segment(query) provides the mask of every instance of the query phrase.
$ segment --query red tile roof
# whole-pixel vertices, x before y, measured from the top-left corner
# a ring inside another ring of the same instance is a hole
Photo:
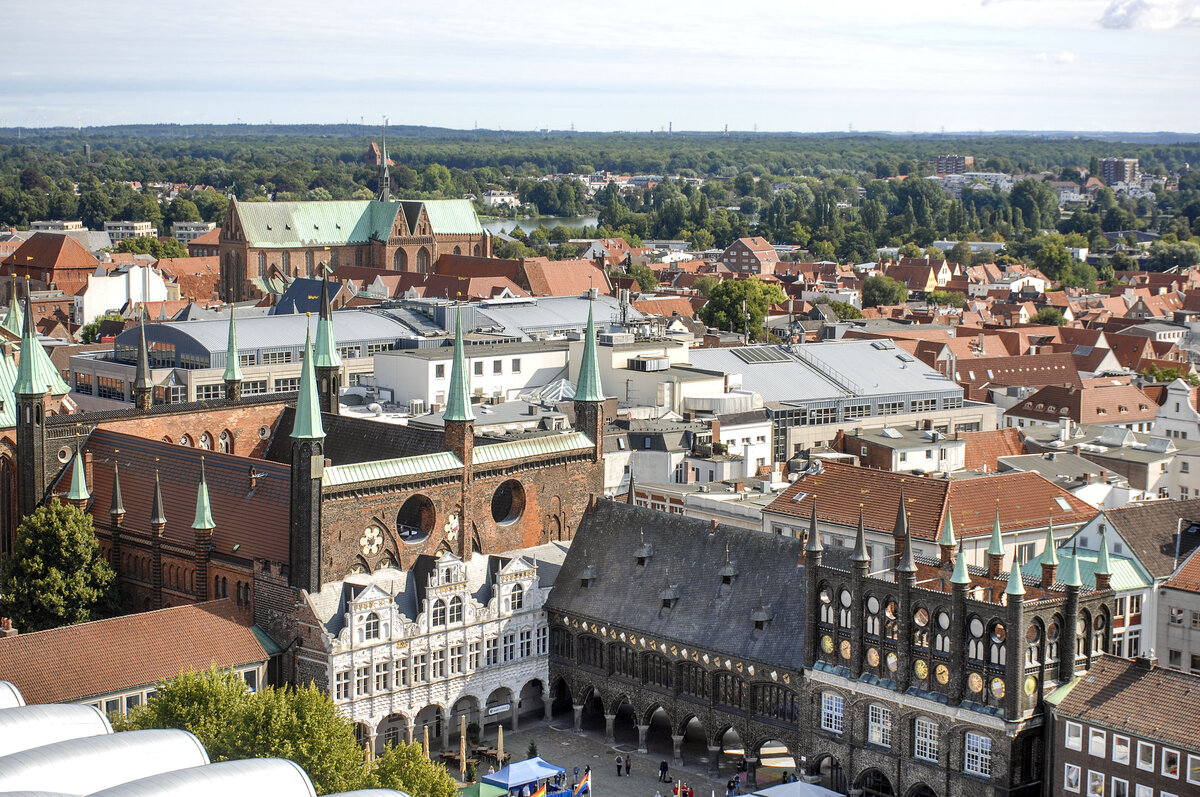
[[[693,305],[687,297],[677,296],[662,296],[648,299],[642,299],[632,302],[633,308],[647,315],[656,315],[668,317],[675,315],[690,317],[694,315]]]
[[[901,487],[909,506],[910,529],[915,538],[934,542],[939,537],[946,508],[951,510],[956,532],[960,538],[985,536],[991,534],[995,510],[999,507],[1002,532],[1044,528],[1051,516],[1055,523],[1082,523],[1095,517],[1096,509],[1034,472],[1012,472],[956,481],[924,477],[830,462],[824,465],[824,474],[803,475],[767,506],[768,511],[808,519],[815,496],[819,519],[848,527],[856,526],[860,505],[864,511],[864,525],[867,529],[890,534],[894,528]],[[1071,509],[1064,511],[1056,499],[1064,500]],[[805,496],[799,501],[794,500],[802,492]]]
[[[1082,385],[1074,358],[1068,353],[1043,354],[961,360],[957,364],[957,380],[968,392],[968,399],[977,400],[985,396],[988,387],[1042,387],[1048,385],[1072,385],[1078,387]]]
[[[459,277],[504,277],[520,285],[520,261],[494,258],[486,258],[463,255],[441,254],[435,264],[435,274]]]
[[[167,277],[173,280],[179,285],[181,298],[204,302],[213,299],[217,292],[220,275],[219,257],[214,256],[206,257],[166,258],[158,261],[157,266]]]
[[[995,472],[998,468],[998,458],[1003,457],[1027,454],[1019,429],[1015,427],[995,430],[960,433],[959,437],[965,441],[965,470]]]
[[[195,238],[187,244],[195,244],[201,246],[215,246],[219,245],[222,228],[218,226],[211,230]]]
[[[553,261],[546,258],[537,257],[522,259],[523,282],[533,296],[578,296],[586,294],[590,288],[595,288],[600,294],[610,294],[611,285],[607,274],[592,261],[585,259]]]
[[[1169,588],[1196,593],[1200,593],[1200,549],[1188,557],[1172,577],[1165,582],[1164,586]]]
[[[1103,380],[1090,380],[1081,388],[1052,385],[1042,388],[1008,411],[1010,415],[1055,423],[1061,418],[1068,418],[1079,424],[1112,424],[1151,421],[1155,419],[1158,406],[1137,387],[1127,383],[1113,384],[1097,383]]]
[[[28,704],[68,702],[149,685],[174,677],[186,669],[203,670],[214,664],[223,668],[266,662],[269,656],[253,630],[238,619],[234,603],[228,598],[200,604],[179,606],[0,639],[0,673],[19,688]]]

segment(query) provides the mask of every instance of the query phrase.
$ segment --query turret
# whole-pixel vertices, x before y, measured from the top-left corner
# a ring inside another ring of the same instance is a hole
[[[603,456],[604,418],[604,400],[598,364],[593,308],[589,301],[589,312],[574,399],[575,421],[576,429],[587,434],[594,444],[593,455],[593,462],[600,462]]]
[[[79,449],[77,447],[72,467],[72,473],[70,489],[66,497],[67,502],[81,510],[85,510],[90,499],[90,494],[88,490],[83,458]]]
[[[807,563],[814,567],[819,567],[822,563],[824,550],[818,527],[816,498],[814,494],[808,534],[804,549],[804,555]]]
[[[997,506],[990,543],[986,552],[987,562],[987,576],[994,579],[998,577],[1002,571],[1005,552],[1002,539],[998,506]]]
[[[445,437],[446,448],[457,456],[463,462],[465,471],[469,472],[472,453],[474,432],[473,423],[475,419],[470,400],[470,387],[468,370],[466,365],[463,338],[461,308],[456,314],[454,346],[449,387],[444,415]]]
[[[851,558],[854,572],[866,576],[869,571],[871,559],[865,540],[865,532],[863,514],[863,508],[860,504],[859,519],[856,534],[855,544]]]
[[[13,390],[16,406],[16,447],[19,452],[17,474],[18,507],[20,518],[30,515],[41,501],[47,484],[44,448],[44,425],[47,397],[57,376],[33,330],[30,301],[27,291],[20,356]]]
[[[145,313],[143,309],[139,314],[139,344],[133,392],[135,406],[140,410],[150,410],[153,400],[153,384],[149,362],[144,320]]]
[[[1107,530],[1105,529],[1101,534],[1099,552],[1097,557],[1097,561],[1094,573],[1095,581],[1095,588],[1097,591],[1110,589],[1111,585],[1111,566],[1109,554],[1109,548],[1107,540]]]
[[[1042,573],[1042,587],[1047,590],[1055,583],[1059,561],[1057,554],[1053,531],[1052,520],[1048,526],[1043,552],[1039,560]]]
[[[8,311],[2,326],[14,336],[21,336],[23,332],[23,324],[24,314],[21,308],[19,300],[17,296],[17,283],[15,273],[11,279],[10,295],[10,299],[8,307]]]
[[[156,465],[154,488],[150,518],[152,558],[151,567],[152,601],[152,609],[159,609],[163,608],[162,583],[162,540],[167,520],[164,509],[159,473]]]
[[[199,482],[197,490],[196,509],[193,523],[196,564],[195,578],[197,597],[200,601],[208,600],[208,577],[209,563],[213,547],[213,533],[215,526],[212,516],[208,490],[206,480],[204,458],[201,457]]]
[[[121,574],[121,535],[123,520],[126,513],[122,498],[120,482],[119,468],[116,458],[121,453],[115,449],[113,467],[113,483],[109,511],[111,528],[110,532],[111,536],[110,564],[115,572]]]
[[[314,363],[321,411],[336,416],[339,412],[339,401],[342,361],[336,345],[329,292],[329,282],[324,273],[321,273],[321,303],[314,348]]]
[[[951,511],[948,503],[938,544],[940,553],[940,566],[949,569],[954,565],[954,552],[957,545],[954,530]]]
[[[226,362],[223,377],[225,388],[225,399],[237,402],[241,398],[243,375],[240,365],[240,357],[236,331],[235,306],[232,302],[229,306],[230,314],[227,337]]]
[[[325,437],[319,405],[313,363],[311,337],[306,337],[294,422],[292,432],[289,534],[290,538],[289,580],[291,586],[315,592],[321,588],[320,540],[321,520],[321,482],[324,466],[323,443]]]
[[[904,546],[908,521],[903,487],[901,487],[899,499],[893,531],[893,545],[897,558],[896,562],[898,563],[901,552]]]
[[[906,523],[905,536],[903,542],[903,551],[900,556],[896,571],[899,576],[900,581],[907,582],[910,587],[915,580],[917,570],[917,565],[915,559],[915,553],[912,542],[911,530]]]

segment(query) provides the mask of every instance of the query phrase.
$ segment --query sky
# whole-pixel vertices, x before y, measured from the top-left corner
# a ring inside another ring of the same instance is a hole
[[[201,4],[170,1],[0,0],[7,33],[0,65],[0,127],[150,123],[381,123],[496,129],[673,130],[848,131],[1102,130],[1200,132],[1196,82],[1200,74],[1200,0],[687,0],[540,0],[442,0],[432,3],[403,0],[210,0]]]

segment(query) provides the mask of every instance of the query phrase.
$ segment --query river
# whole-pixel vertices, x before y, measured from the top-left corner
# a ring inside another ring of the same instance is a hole
[[[540,224],[550,229],[558,225],[573,229],[588,226],[594,227],[598,225],[598,216],[590,216],[558,217],[547,216],[512,219],[510,218],[481,221],[483,228],[493,234],[510,231],[516,226],[520,226],[524,231],[529,232],[537,228]]]

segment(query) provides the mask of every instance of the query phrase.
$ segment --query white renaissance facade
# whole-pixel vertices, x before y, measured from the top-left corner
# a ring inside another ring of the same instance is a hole
[[[426,556],[408,571],[385,568],[371,574],[357,574],[324,586],[318,594],[305,594],[314,620],[324,627],[324,657],[308,661],[325,667],[330,691],[341,711],[355,723],[358,739],[379,753],[389,742],[430,740],[448,750],[451,738],[457,738],[462,716],[483,735],[494,737],[497,724],[517,731],[520,716],[548,716],[551,702],[548,687],[548,628],[543,606],[554,580],[551,572],[543,585],[538,570],[547,567],[557,570],[567,546],[552,544],[503,555],[475,555],[465,562],[447,551],[435,560]]]

